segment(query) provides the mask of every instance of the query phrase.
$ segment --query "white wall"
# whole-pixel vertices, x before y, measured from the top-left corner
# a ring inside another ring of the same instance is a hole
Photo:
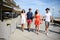
[[[20,23],[20,16],[17,17],[17,18],[5,20],[2,22],[0,20],[0,38],[5,38],[5,39],[9,38],[9,37],[13,32],[14,34],[15,29],[16,31],[16,25],[17,27]],[[11,24],[9,25],[7,27],[7,24]]]

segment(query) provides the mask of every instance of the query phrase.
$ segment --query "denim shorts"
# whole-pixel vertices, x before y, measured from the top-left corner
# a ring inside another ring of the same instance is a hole
[[[45,26],[48,25],[49,27],[49,22],[45,21]]]

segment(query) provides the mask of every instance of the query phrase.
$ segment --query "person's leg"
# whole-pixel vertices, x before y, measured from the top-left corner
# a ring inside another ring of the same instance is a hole
[[[30,18],[28,25],[29,33],[30,31],[30,26],[32,22],[32,20]]]
[[[39,31],[39,24],[38,26],[38,33]]]
[[[46,29],[45,27],[46,33],[48,33],[49,23],[50,22],[46,22]]]
[[[37,25],[37,34],[39,34],[39,25]]]
[[[27,31],[29,28],[29,20],[27,20]]]
[[[22,33],[24,30],[24,24],[22,24]]]
[[[35,31],[37,34],[37,25],[35,25]]]
[[[27,22],[27,28],[28,30],[28,26],[29,26]]]
[[[47,24],[45,29],[48,34],[48,26]]]
[[[30,24],[28,24],[28,29],[30,32]]]
[[[30,25],[28,20],[27,27],[28,31],[30,31]]]
[[[38,33],[38,25],[35,25],[35,33],[39,34]]]

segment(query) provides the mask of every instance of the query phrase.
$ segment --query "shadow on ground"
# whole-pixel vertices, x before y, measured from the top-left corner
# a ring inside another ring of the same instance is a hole
[[[55,33],[60,34],[60,32],[55,31],[51,30],[48,31]]]
[[[6,40],[4,38],[0,38],[0,40]]]
[[[56,27],[60,27],[60,25],[52,24],[50,24],[51,26]]]
[[[30,28],[30,32],[34,32],[35,34],[35,29],[34,28]],[[39,32],[44,34],[45,32],[46,31],[40,30],[39,31]],[[16,29],[18,29],[22,31],[22,28],[20,27],[16,27]],[[29,32],[27,28],[25,28],[23,29]]]
[[[30,31],[33,32],[34,32],[35,29],[31,28],[30,27]],[[20,27],[16,27],[16,29],[18,29],[22,31],[22,28]],[[26,29],[25,27],[24,30],[28,31],[27,27]]]

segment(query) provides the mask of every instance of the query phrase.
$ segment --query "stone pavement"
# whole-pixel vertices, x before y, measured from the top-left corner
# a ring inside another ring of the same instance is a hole
[[[9,39],[10,40],[60,40],[60,27],[55,25],[50,25],[48,35],[46,35],[44,31],[45,31],[45,27],[44,23],[40,25],[40,31],[38,36],[34,31],[35,27],[34,29],[34,24],[32,23],[31,27],[31,31],[29,33],[26,29],[26,26],[24,32],[22,32],[20,27],[17,27],[17,28],[13,34],[12,33]]]

